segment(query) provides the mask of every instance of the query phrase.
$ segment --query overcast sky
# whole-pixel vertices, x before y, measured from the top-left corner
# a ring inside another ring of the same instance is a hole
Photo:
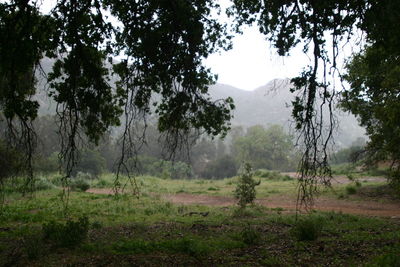
[[[301,72],[302,68],[308,64],[310,60],[302,51],[300,47],[294,49],[289,57],[279,57],[275,49],[265,39],[259,32],[256,26],[250,28],[246,28],[243,35],[236,36],[233,41],[233,49],[229,51],[219,54],[215,54],[209,57],[206,61],[206,65],[210,67],[214,73],[218,74],[218,82],[228,84],[246,90],[252,90],[265,84],[271,80],[277,78],[290,78],[296,76]]]

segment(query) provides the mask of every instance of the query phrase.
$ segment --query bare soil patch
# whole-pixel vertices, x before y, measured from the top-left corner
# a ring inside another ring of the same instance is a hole
[[[400,219],[400,200],[389,199],[385,197],[379,198],[370,198],[366,197],[361,199],[338,199],[334,197],[329,197],[324,196],[316,198],[314,209],[322,211],[330,211],[341,212],[350,214],[396,218]],[[197,194],[181,193],[176,194],[167,194],[161,195],[161,198],[174,204],[191,205],[202,205],[223,207],[236,205],[237,200],[232,197],[222,196],[214,196]],[[266,198],[258,199],[257,198],[256,203],[269,208],[281,208],[288,212],[296,211],[296,197],[294,196],[274,194]],[[108,188],[99,189],[97,188],[93,188],[86,191],[86,192],[98,194],[114,194],[113,190]],[[336,177],[337,181],[345,183],[345,177]],[[370,178],[374,180],[379,178]]]
[[[400,202],[386,203],[382,203],[375,201],[365,200],[367,201],[341,200],[333,198],[323,197],[316,198],[314,209],[322,211],[332,211],[352,214],[373,216],[388,217],[400,218]],[[217,196],[195,195],[184,193],[180,194],[168,195],[163,196],[164,199],[173,203],[178,204],[190,205],[194,204],[214,206],[228,206],[235,205],[236,201],[234,198]],[[296,208],[296,198],[285,195],[274,195],[267,198],[257,199],[255,203],[271,208],[282,208],[289,211],[294,211]]]

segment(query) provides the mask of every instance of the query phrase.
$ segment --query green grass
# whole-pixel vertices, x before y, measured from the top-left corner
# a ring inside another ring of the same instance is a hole
[[[63,264],[76,265],[97,265],[106,262],[110,264],[129,265],[132,261],[139,265],[212,265],[269,266],[284,265],[347,265],[370,264],[374,266],[382,262],[397,262],[394,254],[398,251],[396,245],[400,237],[400,223],[391,220],[349,215],[330,212],[317,212],[310,217],[301,215],[297,223],[295,214],[288,214],[282,209],[270,209],[256,204],[240,210],[236,207],[213,207],[197,205],[175,205],[163,200],[159,195],[166,193],[174,193],[181,190],[188,193],[203,192],[201,194],[231,196],[237,181],[236,178],[220,180],[165,180],[154,177],[139,177],[137,181],[142,191],[142,197],[138,199],[129,195],[112,196],[82,192],[71,192],[67,214],[61,201],[62,190],[57,185],[57,178],[49,177],[47,181],[55,186],[49,189],[36,192],[33,198],[23,197],[18,193],[6,193],[6,202],[0,214],[0,265],[33,265],[58,266],[62,260]],[[62,226],[69,220],[75,221],[84,216],[89,217],[89,227],[87,237],[81,243],[65,248],[57,245],[57,239],[43,238],[45,232],[43,226],[53,221]],[[262,181],[258,189],[258,198],[274,194],[294,194],[296,183],[291,180],[276,180],[256,177]],[[92,187],[109,187],[112,176],[106,175],[99,180],[90,181]],[[335,188],[339,192],[346,193],[346,184]],[[303,231],[306,237],[298,235],[299,231]],[[311,217],[311,223],[306,223],[301,226],[298,222],[310,222]],[[199,215],[208,212],[208,217]],[[307,238],[311,232],[312,238]],[[363,190],[363,186],[356,190]]]

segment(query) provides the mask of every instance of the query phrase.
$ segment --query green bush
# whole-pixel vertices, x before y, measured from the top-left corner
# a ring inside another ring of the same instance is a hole
[[[41,177],[35,180],[35,189],[38,190],[46,190],[54,188],[54,183],[53,185],[50,181],[43,177]]]
[[[86,179],[78,178],[72,178],[69,184],[71,190],[74,191],[80,191],[84,192],[90,188],[90,184]]]
[[[87,234],[89,229],[89,221],[87,217],[82,217],[77,220],[78,221],[68,220],[65,224],[53,221],[43,224],[42,228],[43,236],[44,240],[50,240],[54,242],[57,246],[62,247],[67,247],[69,248],[77,246],[83,242],[87,238]]]
[[[259,185],[260,183],[261,182],[257,182],[252,178],[253,176],[252,170],[250,164],[246,163],[244,166],[244,168],[243,172],[239,178],[239,181],[235,190],[235,197],[236,199],[237,197],[239,206],[243,208],[248,204],[249,204],[253,203],[256,197],[256,193],[255,186]]]
[[[357,193],[357,189],[356,187],[352,185],[348,185],[347,187],[346,185],[346,193],[350,195],[352,194],[356,194]]]
[[[309,218],[303,219],[298,220],[294,227],[293,229],[292,227],[292,232],[298,241],[313,241],[317,239],[320,235],[322,231],[324,222],[323,218],[310,216]]]
[[[99,179],[96,184],[96,187],[103,188],[109,187],[113,186],[113,183],[105,179]]]

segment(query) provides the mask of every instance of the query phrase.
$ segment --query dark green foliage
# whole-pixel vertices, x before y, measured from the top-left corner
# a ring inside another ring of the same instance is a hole
[[[253,178],[252,168],[251,168],[250,164],[246,163],[245,162],[243,169],[243,173],[240,175],[238,183],[234,193],[236,199],[238,199],[238,205],[242,208],[246,207],[247,204],[249,204],[253,203],[256,197],[256,193],[255,186],[259,185],[260,183],[261,182],[256,182]]]
[[[24,249],[29,259],[34,260],[38,259],[41,255],[43,252],[43,244],[44,246],[42,239],[38,236],[34,235],[36,236],[31,236],[24,239],[23,244]]]
[[[35,159],[34,163],[35,171],[39,173],[44,173],[44,174],[57,172],[59,169],[59,161],[58,154],[59,153],[55,152],[48,156],[49,157],[37,156]]]
[[[348,185],[347,187],[346,185],[346,193],[350,195],[355,194],[357,193],[357,189],[356,187],[352,185]]]
[[[210,161],[206,164],[204,170],[198,175],[202,178],[211,179],[218,179],[232,177],[236,175],[237,173],[237,168],[238,170],[237,164],[235,160],[232,156],[228,155],[224,155],[214,160]]]
[[[255,245],[259,243],[261,238],[261,236],[259,232],[252,227],[251,226],[250,224],[247,224],[243,229],[240,234],[242,239],[245,244],[250,245]]]
[[[0,183],[4,179],[17,174],[21,166],[21,162],[22,158],[20,153],[15,149],[6,146],[2,140],[0,140]]]
[[[400,104],[399,92],[400,74],[399,67],[400,63],[399,58],[400,52],[398,49],[395,54],[391,49],[381,45],[375,44],[367,48],[361,53],[354,56],[350,64],[347,65],[348,73],[346,77],[352,88],[344,93],[344,101],[341,103],[343,108],[350,111],[358,117],[361,125],[365,127],[368,135],[370,139],[366,147],[367,153],[367,164],[371,166],[375,163],[382,161],[388,161],[392,163],[391,167],[394,172],[399,168],[400,154],[397,148],[400,143]],[[400,176],[392,175],[388,177],[392,180],[399,180]]]
[[[251,163],[253,167],[258,169],[261,168],[272,169],[284,171],[288,171],[295,170],[297,165],[298,156],[295,151],[291,136],[285,133],[283,127],[276,125],[266,128],[258,125],[248,128],[244,136],[237,137],[233,142],[233,149],[234,149],[237,162],[241,162],[245,161]]]
[[[363,159],[365,155],[365,147],[363,146],[352,145],[351,147],[342,149],[337,152],[333,155],[333,158],[332,163],[335,164],[350,163],[354,163]]]
[[[180,161],[173,162],[155,158],[148,156],[139,156],[135,159],[131,158],[128,163],[132,165],[132,169],[134,169],[137,174],[145,174],[160,177],[166,179],[184,179],[192,177],[192,171],[190,165]]]
[[[68,220],[64,223],[52,221],[47,223],[43,224],[42,228],[44,240],[50,240],[54,242],[56,246],[62,247],[66,247],[70,248],[75,247],[79,245],[87,238],[87,234],[89,229],[89,221],[87,217],[81,217],[76,221],[72,220]]]
[[[203,256],[209,254],[212,249],[208,246],[206,242],[202,242],[201,240],[184,237],[179,239],[173,240],[169,240],[157,242],[151,242],[140,240],[129,240],[120,242],[114,245],[114,250],[119,253],[150,253],[154,251],[160,251],[176,253],[183,253],[195,257],[199,256]]]
[[[102,173],[103,173],[106,167],[106,163],[105,159],[101,156],[99,152],[94,150],[88,149],[84,150],[80,153],[80,159],[76,166],[71,174],[71,175],[76,176],[77,172],[82,172],[89,173],[96,177],[97,177]]]
[[[295,237],[298,241],[313,241],[317,239],[321,234],[323,227],[324,223],[324,219],[321,217],[316,217],[311,215],[306,218],[305,219],[301,218],[297,221],[295,225],[292,229],[292,232]]]

